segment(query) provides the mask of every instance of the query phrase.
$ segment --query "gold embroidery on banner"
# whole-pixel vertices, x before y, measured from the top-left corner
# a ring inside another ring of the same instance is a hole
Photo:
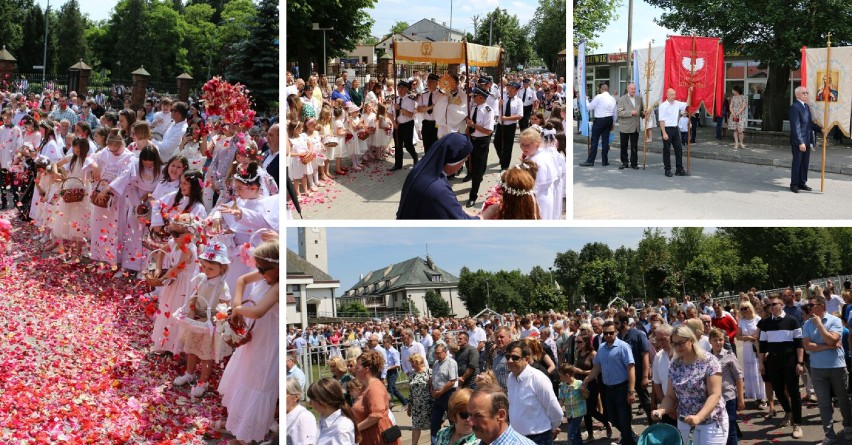
[[[431,42],[423,42],[421,45],[421,54],[425,56],[429,56],[432,54],[433,48]]]

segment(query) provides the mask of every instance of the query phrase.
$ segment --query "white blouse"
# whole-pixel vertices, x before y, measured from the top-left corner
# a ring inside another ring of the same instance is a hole
[[[341,410],[339,409],[325,418],[321,418],[319,424],[319,439],[316,445],[350,445],[355,443],[355,425],[351,420],[343,415]]]
[[[286,414],[287,433],[286,431],[287,438],[286,443],[293,445],[317,445],[317,425],[314,417],[303,405],[298,405],[293,410]]]

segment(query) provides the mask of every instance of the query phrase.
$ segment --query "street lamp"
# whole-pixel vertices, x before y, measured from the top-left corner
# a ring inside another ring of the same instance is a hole
[[[216,35],[215,33],[215,38],[211,41],[209,57],[208,62],[207,79],[209,80],[211,77],[211,71],[213,51],[215,42],[218,37],[219,33],[219,29],[218,27],[215,29]],[[219,22],[218,26],[221,26],[226,23],[235,21],[235,17],[231,17],[227,19]]]
[[[486,298],[486,309],[489,309],[490,295],[490,280],[486,278],[485,282],[486,282],[487,295]]]
[[[327,67],[326,46],[326,31],[334,30],[334,27],[324,28],[320,27],[318,23],[312,23],[312,29],[315,31],[323,31],[323,74],[327,74]]]

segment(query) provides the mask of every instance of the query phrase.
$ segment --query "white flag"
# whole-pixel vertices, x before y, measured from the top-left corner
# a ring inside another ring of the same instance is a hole
[[[846,136],[850,137],[850,121],[852,114],[852,76],[848,74],[852,72],[852,46],[832,47],[830,65],[826,73],[827,48],[806,48],[807,88],[810,98],[813,119],[815,123],[821,127],[830,128],[837,125]],[[823,125],[825,105],[828,104],[828,125]]]
[[[648,104],[645,106],[650,109],[655,108],[665,99],[665,92],[663,91],[664,81],[665,59],[665,46],[651,47],[649,60],[648,48],[636,49],[635,66],[638,71],[637,92],[644,100],[646,91],[648,92]]]

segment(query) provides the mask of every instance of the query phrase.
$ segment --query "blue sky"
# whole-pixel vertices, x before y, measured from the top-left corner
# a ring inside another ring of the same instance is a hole
[[[452,24],[453,29],[474,34],[472,16],[477,15],[483,18],[496,8],[506,9],[510,15],[517,15],[519,22],[522,26],[528,23],[532,18],[538,3],[506,0],[484,0],[476,2],[453,0],[436,0],[432,2],[411,2],[404,0],[378,0],[374,8],[367,11],[375,21],[372,30],[372,35],[380,38],[389,32],[392,26],[398,21],[404,21],[410,24],[416,23],[422,19],[433,19],[439,23],[446,23],[448,27]],[[449,15],[452,2],[452,21]]]
[[[613,250],[623,245],[635,248],[642,237],[643,228],[486,228],[478,227],[456,228],[382,228],[327,228],[330,275],[341,282],[340,292],[347,290],[358,281],[360,275],[416,256],[425,257],[427,242],[430,255],[437,265],[454,274],[458,274],[462,266],[493,271],[518,269],[527,274],[536,264],[546,269],[552,266],[556,253],[572,249],[578,252],[586,243],[598,241],[607,243]],[[297,229],[288,227],[286,234],[288,248],[298,253]]]
[[[640,48],[646,48],[651,39],[655,40],[652,46],[663,46],[667,35],[675,33],[654,23],[654,19],[658,19],[662,13],[662,9],[652,6],[641,0],[636,0],[634,4],[633,25],[633,39],[632,43],[633,49]],[[618,8],[618,18],[609,24],[607,28],[599,34],[597,40],[602,46],[593,52],[596,54],[626,52],[627,42],[628,16],[628,0],[623,0],[623,5]]]
[[[80,6],[81,13],[85,15],[88,14],[89,18],[95,21],[107,19],[118,0],[77,0]],[[58,10],[68,0],[50,0],[50,5],[52,10]],[[36,2],[43,10],[47,6],[48,0],[36,0]]]

